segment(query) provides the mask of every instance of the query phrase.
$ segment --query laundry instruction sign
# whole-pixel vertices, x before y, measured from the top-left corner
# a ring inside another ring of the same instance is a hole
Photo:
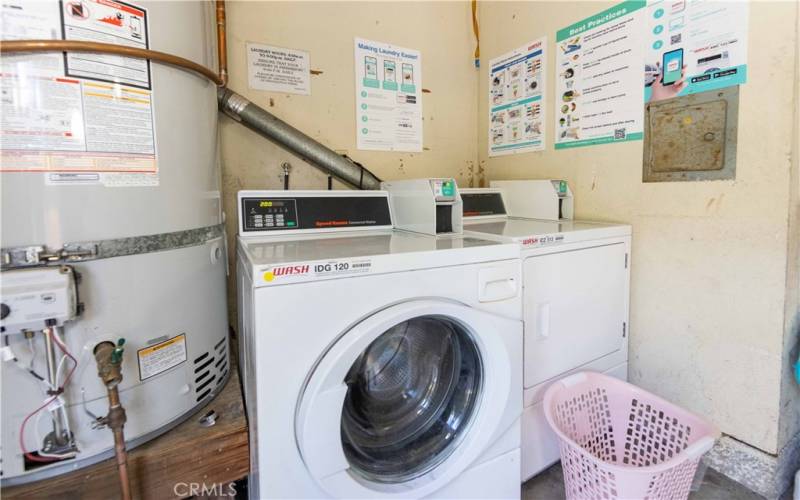
[[[556,37],[555,116],[555,148],[559,149],[643,139],[643,123],[641,69],[644,58],[644,26],[645,0],[629,0],[557,31]]]
[[[422,152],[423,144],[422,129],[421,76],[421,53],[416,50],[394,46],[390,44],[355,38],[356,124],[357,148],[363,150]]]
[[[652,102],[742,84],[747,80],[747,58],[749,3],[736,1],[726,2],[712,2],[699,0],[649,0],[647,6],[645,78],[645,102]]]
[[[489,74],[489,156],[494,156],[543,150],[545,138],[544,125],[544,99],[546,50],[546,38],[541,38],[491,60]]]
[[[248,43],[247,48],[248,72],[248,81],[250,89],[307,95],[311,95],[309,54],[303,51],[260,44]]]

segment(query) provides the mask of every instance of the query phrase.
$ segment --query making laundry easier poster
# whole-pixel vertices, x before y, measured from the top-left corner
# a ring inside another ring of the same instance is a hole
[[[645,101],[650,102],[746,83],[747,74],[747,34],[749,3],[742,1],[716,2],[692,0],[650,0],[647,5],[647,50],[645,62]]]
[[[415,50],[394,46],[390,44],[355,38],[356,117],[357,148],[361,150],[398,151],[421,152],[423,146],[421,88],[421,53]]]
[[[546,38],[541,38],[491,60],[489,72],[489,122],[488,155],[494,156],[543,150],[545,138],[543,122],[544,118],[544,99],[546,48]]]
[[[644,58],[644,28],[645,0],[629,0],[559,30],[556,35],[555,116],[555,148],[558,149],[643,139],[643,90],[641,82],[641,65]]]

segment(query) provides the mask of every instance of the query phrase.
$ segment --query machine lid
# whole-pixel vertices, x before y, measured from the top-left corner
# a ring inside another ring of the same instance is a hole
[[[512,348],[503,339],[521,335],[519,323],[451,302],[420,300],[395,305],[370,316],[340,337],[324,355],[311,374],[299,400],[295,424],[297,444],[309,473],[322,489],[334,497],[426,496],[453,480],[491,444],[491,437],[502,423],[509,400],[521,389],[512,387]]]
[[[465,233],[475,236],[491,238],[501,241],[510,241],[521,243],[525,246],[539,244],[543,239],[550,243],[585,241],[604,238],[628,236],[632,233],[630,225],[587,221],[550,221],[533,219],[511,218],[506,220],[475,221],[465,225]]]
[[[254,285],[269,285],[343,277],[354,275],[404,271],[519,258],[519,246],[471,236],[451,235],[438,237],[409,232],[384,230],[359,232],[248,238],[238,237],[239,256],[254,276]],[[263,279],[266,274],[272,279]]]

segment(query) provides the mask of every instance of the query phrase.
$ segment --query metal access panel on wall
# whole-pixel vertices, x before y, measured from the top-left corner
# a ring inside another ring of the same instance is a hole
[[[720,180],[735,179],[736,152],[738,121],[738,86],[724,89],[647,104],[645,115],[645,136],[643,166],[643,182],[655,182]]]

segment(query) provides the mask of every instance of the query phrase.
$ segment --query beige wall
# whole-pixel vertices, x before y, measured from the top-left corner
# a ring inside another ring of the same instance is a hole
[[[634,225],[631,300],[630,380],[714,420],[724,432],[772,454],[779,448],[778,429],[785,309],[793,111],[797,98],[792,76],[797,49],[796,2],[752,4],[750,20],[749,82],[741,87],[736,181],[642,184],[642,142],[638,142],[554,151],[553,146],[553,93],[547,95],[547,149],[543,152],[491,159],[487,157],[487,77],[485,65],[480,77],[479,159],[492,179],[565,177],[574,191],[576,218],[625,221]],[[547,88],[552,90],[554,69],[553,43],[556,30],[614,4],[595,2],[537,2],[525,3],[483,2],[480,9],[484,61],[546,34],[550,45]]]
[[[800,355],[800,48],[795,53],[794,95],[797,96],[794,108],[793,145],[791,182],[789,232],[790,237],[788,265],[786,285],[787,289],[785,315],[784,359],[782,390],[779,444],[785,443],[800,431],[800,387],[794,376],[794,365]],[[798,7],[795,18],[797,39],[800,43],[800,8]]]
[[[406,177],[453,176],[466,185],[477,180],[475,133],[476,129],[477,71],[474,67],[470,6],[466,2],[227,2],[230,87],[331,148],[346,153],[385,180]],[[367,152],[355,150],[354,36],[420,50],[422,54],[422,87],[430,92],[423,93],[424,153]],[[291,187],[297,189],[326,189],[327,178],[315,169],[225,117],[221,119],[224,203],[230,248],[235,249],[236,220],[235,195],[240,189],[282,189],[280,164],[284,161],[292,163]],[[312,77],[311,96],[248,90],[245,45],[248,41],[304,50],[310,53],[311,68],[322,72]],[[231,315],[235,315],[235,302],[230,300]]]

